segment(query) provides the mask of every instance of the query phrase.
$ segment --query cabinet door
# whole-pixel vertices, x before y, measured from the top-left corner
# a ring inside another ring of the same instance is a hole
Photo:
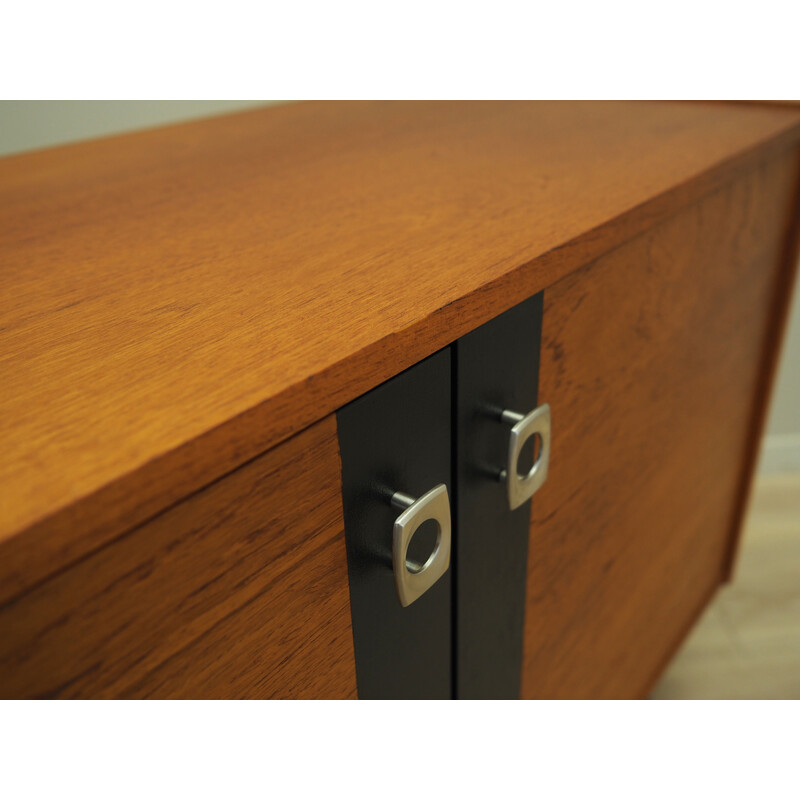
[[[354,698],[356,688],[341,504],[340,466],[334,417],[328,417],[93,554],[0,609],[0,697],[105,698]]]
[[[501,474],[508,466],[511,427],[500,418],[504,410],[523,417],[536,409],[543,302],[541,292],[458,340],[455,345],[456,381],[456,442],[457,530],[455,556],[456,606],[455,649],[456,696],[460,698],[515,698],[519,697],[531,500],[511,508],[507,483],[515,477]],[[533,464],[533,438],[523,450],[517,467],[526,473]]]
[[[553,406],[557,426],[549,481],[532,506],[522,694],[531,698],[628,698],[646,696],[653,682],[727,572],[733,536],[739,524],[756,448],[759,412],[765,392],[786,276],[785,233],[797,178],[797,153],[787,151],[605,256],[546,289],[540,390]]]
[[[399,596],[394,570],[406,568],[393,550],[394,527],[400,511],[389,503],[394,492],[418,499],[441,484],[451,490],[451,354],[449,348],[420,363],[340,410],[337,415],[342,466],[343,500],[358,690],[360,698],[452,698],[451,651],[451,578],[449,569],[420,597],[404,606]],[[424,523],[413,537],[407,555],[419,565],[436,549],[437,525]]]

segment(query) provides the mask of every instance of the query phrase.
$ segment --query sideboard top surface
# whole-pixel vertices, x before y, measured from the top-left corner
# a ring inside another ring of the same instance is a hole
[[[355,103],[289,104],[0,159],[0,601],[202,487],[630,237],[800,138],[800,112],[779,107],[675,103]]]

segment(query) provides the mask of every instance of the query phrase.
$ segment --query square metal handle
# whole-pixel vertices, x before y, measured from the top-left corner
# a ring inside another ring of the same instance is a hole
[[[545,403],[525,415],[509,410],[504,410],[499,417],[502,421],[512,426],[509,440],[507,466],[500,474],[500,479],[506,483],[508,501],[510,509],[516,509],[533,496],[546,480],[548,472],[551,434],[551,416],[549,404]],[[526,442],[535,435],[540,436],[540,446],[538,456],[530,470],[524,476],[518,473],[518,462],[521,451]]]
[[[417,499],[395,491],[390,500],[395,507],[405,509],[395,520],[393,532],[392,563],[397,594],[402,606],[407,607],[434,585],[449,568],[451,545],[451,519],[449,499],[446,484],[439,484]],[[423,565],[409,560],[407,552],[412,538],[419,526],[432,519],[438,526],[435,548]]]

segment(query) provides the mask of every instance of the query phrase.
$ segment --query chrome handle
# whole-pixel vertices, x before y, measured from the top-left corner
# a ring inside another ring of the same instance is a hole
[[[547,477],[550,451],[551,417],[549,404],[544,403],[526,415],[509,410],[501,411],[500,420],[512,426],[509,441],[507,465],[500,473],[500,480],[506,482],[508,502],[511,510],[515,509],[532,497],[544,483]],[[535,462],[526,475],[518,475],[518,462],[521,451],[528,439],[538,434],[540,438],[540,449]]]
[[[451,520],[449,499],[446,484],[439,484],[417,499],[396,491],[391,497],[391,503],[395,508],[404,509],[394,522],[393,534],[392,563],[397,594],[402,606],[407,607],[433,586],[449,568],[451,544]],[[433,551],[423,565],[409,560],[407,554],[412,537],[421,524],[432,519],[438,526],[436,543]]]

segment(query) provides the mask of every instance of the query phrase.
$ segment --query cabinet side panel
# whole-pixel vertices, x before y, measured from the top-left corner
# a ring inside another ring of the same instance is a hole
[[[522,688],[524,697],[642,697],[721,580],[734,527],[743,463],[748,454],[762,361],[772,341],[770,315],[782,274],[782,252],[798,175],[795,152],[767,162],[682,213],[546,290],[539,395],[550,403],[554,414],[549,478],[533,505],[529,553]]]
[[[0,610],[0,694],[5,697],[81,697],[310,698],[355,697],[356,686],[341,500],[340,466],[335,419],[332,415],[200,492]]]

